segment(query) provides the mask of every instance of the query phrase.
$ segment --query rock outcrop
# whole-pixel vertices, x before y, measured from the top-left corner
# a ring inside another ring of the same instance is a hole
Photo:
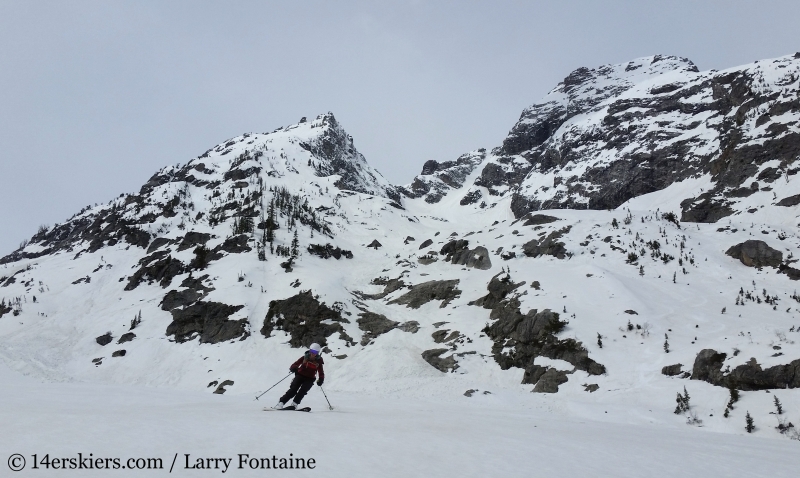
[[[347,319],[342,317],[340,312],[329,307],[323,302],[319,302],[318,298],[314,296],[310,290],[306,290],[284,300],[275,300],[270,302],[268,311],[260,332],[265,337],[270,337],[274,329],[282,330],[290,335],[289,344],[293,347],[309,347],[313,342],[324,346],[328,344],[328,337],[336,333],[346,344],[355,345],[353,339],[345,333],[342,323],[350,323]]]
[[[174,336],[175,341],[179,343],[199,338],[200,343],[214,344],[238,338],[244,338],[248,335],[247,328],[248,319],[229,320],[230,316],[244,307],[241,305],[233,306],[217,302],[209,302],[199,301],[187,307],[180,309],[174,309],[170,311],[173,319],[166,331],[167,336]]]
[[[772,248],[763,241],[757,240],[748,240],[742,243],[737,244],[729,248],[726,252],[727,255],[740,260],[745,266],[758,268],[765,267],[779,267],[783,259],[783,254],[779,251]]]
[[[605,374],[605,367],[590,358],[588,352],[580,343],[573,339],[560,340],[557,336],[568,324],[560,319],[559,314],[547,309],[540,311],[532,309],[525,314],[521,314],[519,299],[510,294],[521,285],[513,282],[508,274],[504,276],[496,275],[488,285],[489,295],[470,303],[491,310],[489,317],[490,324],[483,330],[493,342],[492,352],[496,361],[504,370],[513,366],[524,369],[523,383],[536,384],[549,370],[553,370],[548,376],[548,383],[541,386],[538,391],[556,393],[559,384],[566,381],[566,376],[562,372],[535,364],[535,359],[540,356],[568,362],[578,370],[582,370],[592,375]]]
[[[460,296],[461,292],[457,287],[459,279],[453,280],[438,280],[430,281],[415,285],[409,287],[410,291],[391,301],[387,304],[396,304],[405,305],[410,308],[416,309],[433,300],[438,300],[442,301],[440,308],[444,308],[454,299]]]
[[[467,267],[483,270],[488,270],[492,266],[488,250],[482,246],[478,246],[473,249],[469,249],[469,240],[453,240],[444,245],[440,250],[440,254],[446,256],[446,260],[456,265],[463,265]]]
[[[544,255],[549,255],[563,260],[567,255],[567,251],[564,243],[559,240],[562,236],[570,231],[569,227],[556,231],[554,231],[540,239],[533,239],[523,245],[523,251],[526,256],[531,257],[538,257]]]
[[[778,365],[764,369],[758,363],[755,358],[751,358],[747,363],[738,366],[728,372],[723,372],[722,368],[727,355],[711,349],[703,349],[697,356],[694,363],[691,379],[705,381],[714,385],[746,391],[791,388],[800,388],[800,358],[785,365]]]
[[[357,322],[359,328],[365,332],[361,341],[361,345],[366,345],[375,338],[397,327],[401,323],[387,319],[384,315],[373,313],[365,310],[364,312],[360,313]]]
[[[435,349],[427,350],[422,353],[422,358],[432,366],[443,373],[451,372],[458,368],[458,365],[453,355],[444,358],[440,357],[449,350],[444,348]]]

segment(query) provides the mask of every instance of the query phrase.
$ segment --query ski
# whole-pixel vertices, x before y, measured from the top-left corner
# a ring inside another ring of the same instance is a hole
[[[306,412],[310,412],[312,408],[308,407],[300,408],[301,409],[288,408],[278,409],[266,407],[262,410],[265,411],[291,411]]]

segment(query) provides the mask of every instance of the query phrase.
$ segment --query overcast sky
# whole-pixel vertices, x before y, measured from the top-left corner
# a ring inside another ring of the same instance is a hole
[[[135,192],[161,166],[187,161],[227,138],[247,132],[263,132],[332,110],[369,162],[394,184],[408,184],[427,159],[450,160],[472,149],[498,146],[525,107],[537,101],[575,68],[622,62],[656,53],[689,57],[701,70],[725,68],[800,51],[800,1],[517,1],[232,1],[70,1],[0,0],[0,257],[12,251],[40,225],[61,222],[88,204],[107,201],[123,192]]]

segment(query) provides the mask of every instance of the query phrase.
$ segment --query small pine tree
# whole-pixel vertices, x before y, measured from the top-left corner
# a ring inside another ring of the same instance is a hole
[[[295,228],[294,235],[291,245],[291,256],[293,259],[298,257],[299,251],[299,243],[297,230]]]
[[[669,353],[669,345],[668,340],[665,339],[663,346],[665,353]]]
[[[754,421],[748,411],[746,415],[746,426],[745,428],[748,433],[752,433],[755,429]]]
[[[132,330],[136,328],[141,322],[142,318],[141,313],[141,309],[136,316],[132,319],[129,330]]]
[[[687,390],[685,386],[684,387],[684,395],[683,397],[685,402],[688,410],[689,407],[690,397]]]
[[[777,411],[777,414],[780,415],[783,413],[782,405],[777,396],[773,395],[774,399],[774,403],[776,407]]]
[[[644,276],[645,275],[643,265],[640,265],[639,271],[639,275],[642,276]]]
[[[676,414],[682,414],[690,409],[690,401],[689,403],[690,398],[684,386],[684,395],[681,395],[679,391],[676,397],[676,404],[677,402],[676,408],[674,412]]]
[[[726,413],[728,410],[732,410],[734,409],[734,405],[739,399],[739,391],[735,388],[731,387],[729,388],[730,398],[726,408]]]
[[[676,283],[676,272],[674,272],[673,275],[673,283]]]
[[[597,333],[597,343],[599,347],[600,348],[602,349],[603,347],[602,338],[601,334]]]

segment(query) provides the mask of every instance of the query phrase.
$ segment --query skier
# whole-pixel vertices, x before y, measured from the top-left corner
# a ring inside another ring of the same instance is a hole
[[[322,385],[324,381],[323,359],[320,355],[320,345],[314,342],[305,354],[290,366],[290,371],[296,374],[291,383],[288,391],[281,397],[279,403],[273,408],[278,409],[293,410],[298,408],[299,404],[313,385],[316,374],[319,373],[318,386]],[[291,398],[293,401],[290,405],[284,406]]]

